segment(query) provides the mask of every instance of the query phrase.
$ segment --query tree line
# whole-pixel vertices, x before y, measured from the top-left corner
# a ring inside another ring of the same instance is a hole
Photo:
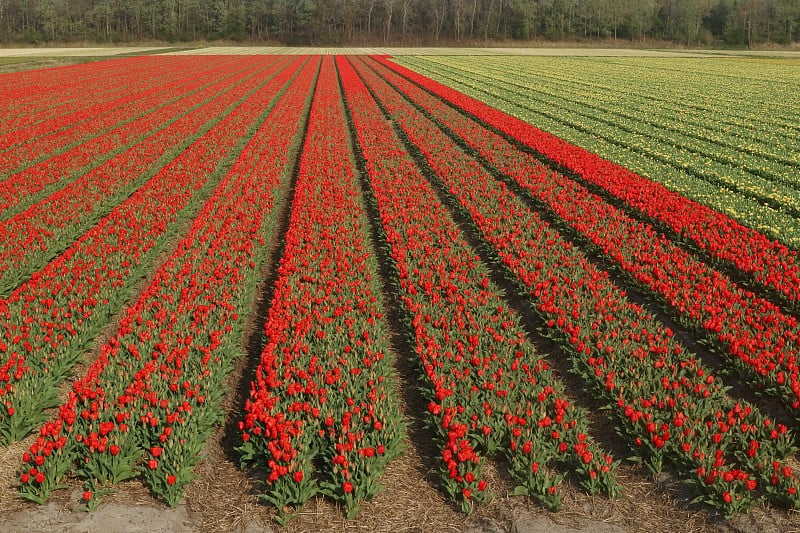
[[[317,45],[382,45],[459,44],[498,41],[618,39],[634,41],[665,40],[688,45],[753,45],[765,43],[789,44],[800,41],[800,0],[0,0],[0,42],[31,43],[86,41],[107,42],[224,40]]]

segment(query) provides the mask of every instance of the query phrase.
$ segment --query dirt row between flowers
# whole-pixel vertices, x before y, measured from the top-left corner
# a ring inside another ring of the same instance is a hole
[[[557,362],[563,356],[557,346],[539,335],[528,333],[532,341],[543,348],[538,352],[548,354],[548,360],[563,372],[561,376],[568,384],[567,390],[575,398],[581,398],[582,405],[589,408],[594,414],[592,426],[596,437],[613,451],[616,457],[624,457],[626,451],[620,442],[615,443],[616,435],[606,423],[605,417],[597,416],[601,404],[581,396],[581,385],[580,380],[570,378],[567,374],[569,367]],[[529,312],[530,301],[515,290],[513,283],[502,283],[503,274],[493,268],[494,277],[501,280],[499,284],[506,290],[508,303],[524,317],[526,329],[530,332],[537,329],[536,321]],[[704,360],[708,358],[712,360],[712,366],[719,367],[723,362],[716,356],[693,341],[692,336],[684,331],[662,313],[656,311],[656,316],[674,330],[679,332],[679,337],[684,344],[697,353],[701,354]],[[474,234],[470,239],[472,247],[481,253],[483,262],[488,265],[496,264],[497,260],[480,252],[484,246],[469,227],[468,215],[459,216],[459,210],[453,207],[453,213],[465,235]],[[749,401],[757,403],[769,413],[779,412],[784,420],[787,414],[771,401],[764,402],[745,387],[737,386],[734,394],[738,397],[744,397]],[[671,483],[672,477],[667,474],[660,474],[657,481],[658,489],[674,495],[679,499],[685,496],[676,484]],[[650,310],[650,306],[646,296],[636,294],[636,289],[612,273],[611,277],[627,291],[633,289],[630,293],[632,300]],[[754,511],[750,516],[753,521],[745,529],[770,530],[770,521],[756,518],[760,512],[772,513],[763,509]],[[426,173],[431,181],[436,181],[421,154],[417,154],[417,165],[426,169]],[[795,517],[789,512],[782,527],[792,529],[798,527],[794,523]],[[725,524],[716,523],[714,527],[738,527],[736,520]],[[447,193],[439,187],[434,186],[439,192],[440,199],[447,203]],[[655,524],[648,524],[650,529],[659,530],[671,521],[667,520],[662,522],[662,526]],[[416,151],[402,132],[397,134],[406,140],[407,148]],[[686,501],[678,501],[678,507],[685,508]],[[687,526],[676,524],[667,527],[675,527],[682,528]],[[726,376],[729,385],[734,381],[730,376]],[[608,266],[600,262],[601,268],[608,270]],[[629,523],[626,528],[637,528]],[[639,525],[645,523],[640,516]],[[399,132],[399,128],[395,125],[395,130]],[[455,138],[451,136],[454,142],[458,144]],[[549,221],[551,217],[542,217]],[[391,121],[391,116],[386,117]],[[625,477],[631,472],[626,472]]]
[[[431,435],[422,425],[412,424],[404,456],[390,464],[382,480],[386,489],[365,505],[356,520],[346,522],[341,511],[322,498],[312,499],[285,530],[290,531],[513,531],[567,530],[596,531],[755,531],[786,531],[798,527],[791,515],[759,507],[746,516],[730,522],[717,522],[704,511],[688,511],[687,496],[675,481],[665,474],[654,482],[643,467],[624,465],[618,474],[626,493],[619,500],[591,497],[567,483],[563,510],[551,515],[524,499],[506,496],[513,488],[501,463],[492,463],[486,476],[499,496],[468,518],[453,509],[436,486]],[[0,531],[80,531],[89,530],[122,531],[158,530],[167,531],[255,531],[278,528],[270,523],[274,512],[259,502],[253,474],[238,469],[235,431],[228,427],[217,429],[206,448],[206,457],[197,469],[199,476],[188,488],[184,502],[171,509],[155,504],[141,482],[124,482],[113,496],[106,497],[104,506],[89,515],[80,511],[81,490],[77,481],[70,481],[70,490],[61,491],[43,508],[4,499],[15,490],[12,483],[2,487]],[[271,296],[274,266],[281,254],[280,242],[288,224],[293,189],[291,189],[271,245],[275,251],[262,276],[265,281],[251,316],[251,322],[241,343],[248,355],[227,380],[230,393],[225,402],[226,421],[240,420],[240,408],[249,388],[249,382],[261,351],[260,332]],[[414,368],[406,368],[406,357],[398,363],[405,416],[413,422],[425,408],[423,399],[415,392],[419,385]],[[588,399],[581,400],[591,411],[591,424],[597,437],[605,443],[614,441],[614,432],[604,423],[605,415]],[[24,441],[4,450],[0,465],[11,470],[26,446]],[[542,352],[553,356],[553,350],[542,339],[531,336]],[[394,322],[395,349],[402,347],[400,325]],[[523,303],[510,294],[510,303],[518,307]],[[375,213],[371,214],[371,224],[378,224]]]
[[[71,490],[60,491],[45,507],[35,507],[17,500],[3,498],[0,502],[4,516],[10,519],[2,525],[9,530],[50,531],[77,530],[201,530],[260,529],[268,524],[273,512],[258,503],[250,477],[236,467],[236,433],[228,426],[217,431],[207,450],[207,458],[199,468],[200,479],[191,485],[183,504],[173,510],[152,506],[152,499],[140,482],[124,482],[99,510],[91,514],[80,512],[81,490],[77,481],[70,480]],[[472,523],[445,503],[441,495],[426,477],[431,468],[425,458],[425,435],[421,435],[403,458],[392,465],[385,479],[388,489],[364,511],[355,524],[363,530],[374,531],[409,528],[409,517],[416,517],[420,528],[445,531],[461,530]],[[251,321],[244,338],[249,358],[241,361],[236,374],[229,379],[228,390],[237,392],[228,397],[226,407],[228,421],[241,419],[240,407],[247,392],[254,365],[261,352],[260,331],[271,296],[274,266],[282,253],[279,243],[286,232],[290,212],[287,206],[281,217],[283,221],[273,235],[273,259],[262,274],[266,279],[260,300],[255,303]],[[353,523],[344,521],[337,510],[323,500],[317,498],[312,509],[303,510],[289,530],[351,529]],[[30,442],[30,438],[5,449],[3,457],[4,473],[12,473],[11,479],[5,479],[3,496],[14,493],[13,473],[17,459]],[[498,519],[478,517],[475,527],[494,524],[505,516],[501,513]],[[417,387],[412,379],[401,388],[407,391]],[[406,413],[412,420],[420,405],[416,405]],[[151,521],[142,521],[142,516],[153,516]],[[338,514],[341,520],[331,521]],[[103,342],[98,338],[96,348]],[[418,453],[416,444],[422,445]]]
[[[775,397],[755,392],[752,387],[731,365],[731,361],[715,350],[696,332],[672,316],[668,305],[653,298],[646,288],[624,273],[611,259],[598,252],[586,237],[559,218],[557,214],[531,199],[529,192],[493,165],[456,133],[412,98],[406,96],[407,100],[435,123],[453,143],[471,156],[496,180],[508,186],[510,190],[552,227],[558,230],[571,245],[586,250],[589,261],[599,269],[605,271],[616,285],[622,287],[630,300],[658,318],[659,322],[669,327],[682,344],[692,352],[698,354],[714,373],[724,378],[734,397],[743,399],[756,406],[778,422],[793,428],[794,419],[790,409]],[[506,292],[511,304],[525,320],[528,331],[540,329],[542,325],[531,311],[530,302],[507,273],[498,268],[494,273],[497,281]],[[580,396],[581,381],[570,377],[565,355],[559,352],[560,348],[547,339],[537,338],[548,346],[540,352],[550,354],[550,359],[571,383],[573,396]],[[764,296],[766,300],[781,305],[789,305],[768,289],[754,284],[733,267],[722,265],[722,271],[740,284]],[[572,180],[582,184],[582,177],[536,152],[508,134],[504,138],[525,152],[541,159],[545,166],[554,172],[566,175]],[[471,246],[483,254],[484,264],[493,264],[498,261],[477,235],[473,235]],[[697,254],[696,250],[678,237],[658,227],[678,246]],[[468,216],[460,216],[461,231],[468,235],[472,233]],[[604,200],[622,209],[629,208],[624,202],[611,197]],[[652,221],[631,210],[631,217],[646,224]],[[420,153],[416,163],[422,168],[427,168],[424,158]],[[698,254],[702,262],[711,263],[714,258]],[[494,131],[489,125],[476,121],[488,131]],[[474,118],[461,109],[460,115],[465,118]],[[786,315],[797,318],[798,314],[788,310]],[[440,196],[447,197],[447,192],[440,188]],[[429,168],[428,173],[435,183],[434,175]],[[593,410],[601,406],[597,404],[588,406]]]

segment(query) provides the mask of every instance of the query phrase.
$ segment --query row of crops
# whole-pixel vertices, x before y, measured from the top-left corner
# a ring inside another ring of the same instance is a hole
[[[488,459],[504,462],[517,494],[556,511],[566,482],[613,499],[626,490],[616,477],[619,461],[604,448],[581,401],[553,368],[568,366],[605,410],[622,446],[656,473],[668,471],[692,487],[693,496],[731,516],[762,500],[783,508],[800,509],[795,432],[785,422],[800,413],[799,261],[793,231],[777,225],[793,218],[794,103],[782,101],[771,129],[757,106],[767,106],[760,77],[753,77],[752,111],[689,101],[693,93],[666,95],[631,83],[626,104],[601,96],[612,86],[579,70],[517,72],[502,58],[479,66],[462,58],[404,59],[412,71],[385,57],[227,56],[192,58],[153,56],[11,75],[0,90],[0,159],[0,446],[32,439],[18,463],[17,489],[24,498],[43,504],[70,479],[81,478],[88,510],[123,481],[137,476],[168,505],[180,502],[210,435],[226,418],[238,424],[237,455],[282,523],[313,496],[323,495],[340,504],[351,519],[381,488],[382,473],[408,444],[405,415],[422,419],[434,446],[438,484],[456,506],[470,513],[494,494],[483,472]],[[412,362],[427,408],[410,414],[397,389],[397,360]],[[248,363],[242,340],[259,291],[270,294],[259,351]],[[546,129],[557,123],[605,144],[559,138],[414,71],[428,72]],[[254,367],[249,397],[232,411],[223,408],[227,379],[241,365]],[[771,131],[740,150],[741,125],[751,120]],[[784,423],[748,401],[754,391],[770,396]],[[722,375],[704,359],[710,350],[723,359]],[[559,349],[547,354],[533,341],[544,338]],[[683,65],[681,73],[700,78],[705,72]],[[652,146],[674,146],[676,153],[658,154]],[[681,338],[700,341],[701,354]],[[626,170],[592,152],[628,165]],[[629,297],[631,288],[647,303]]]
[[[569,58],[482,58],[480,62],[458,57],[402,58],[398,61],[556,135],[709,206],[796,249],[800,243],[798,220],[800,200],[800,157],[796,149],[800,131],[796,88],[800,78],[792,63],[775,60],[727,60],[712,62],[696,59],[636,60]]]

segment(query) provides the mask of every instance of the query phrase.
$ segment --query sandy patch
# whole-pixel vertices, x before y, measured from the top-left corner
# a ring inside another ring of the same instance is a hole
[[[164,55],[350,55],[386,54],[395,56],[412,55],[476,55],[480,56],[503,55],[534,56],[634,57],[761,57],[800,58],[800,51],[790,50],[758,51],[641,49],[619,48],[583,48],[547,47],[543,48],[505,47],[490,48],[486,47],[467,47],[463,48],[445,47],[287,47],[265,46],[212,46],[186,50],[165,52]],[[160,47],[66,47],[40,48],[0,48],[0,57],[74,57],[107,56],[142,53],[158,49]]]
[[[471,55],[564,56],[615,57],[737,57],[742,56],[800,58],[800,51],[746,51],[641,49],[615,48],[455,48],[415,47],[261,47],[257,46],[241,47],[207,47],[181,51],[167,52],[166,55],[303,55],[310,54],[333,55],[355,55],[386,54],[395,56],[412,55]]]
[[[116,533],[135,533],[145,531],[155,533],[198,531],[198,527],[190,518],[185,504],[178,505],[172,509],[156,504],[149,505],[145,504],[109,503],[102,506],[90,513],[80,510],[81,489],[75,489],[71,494],[68,502],[51,502],[43,506],[30,505],[27,510],[0,524],[0,532],[7,533],[24,531],[34,533],[74,533],[93,532]]]

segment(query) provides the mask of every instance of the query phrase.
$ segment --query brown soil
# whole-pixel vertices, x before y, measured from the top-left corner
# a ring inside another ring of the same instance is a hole
[[[323,498],[314,499],[301,509],[285,529],[272,522],[274,512],[270,507],[260,504],[251,478],[227,458],[222,446],[222,435],[218,432],[208,449],[206,458],[196,470],[200,477],[189,486],[185,500],[173,510],[155,502],[139,482],[126,482],[93,513],[80,512],[80,486],[74,483],[71,490],[61,491],[48,505],[18,504],[12,511],[5,505],[0,532],[38,532],[85,531],[122,532],[148,531],[251,532],[268,530],[293,532],[410,532],[503,531],[530,532],[537,531],[630,532],[779,532],[800,531],[800,519],[797,515],[761,507],[731,521],[716,520],[705,510],[689,510],[684,502],[679,486],[665,476],[660,484],[649,480],[640,467],[626,466],[620,469],[620,478],[626,493],[617,500],[589,496],[567,484],[562,511],[550,514],[526,499],[506,496],[511,488],[498,467],[490,465],[487,475],[497,495],[494,500],[471,516],[465,516],[453,509],[437,489],[424,459],[412,448],[388,468],[383,478],[386,488],[373,501],[365,503],[359,516],[353,521],[346,520],[341,510]],[[6,505],[13,489],[6,474],[9,464],[4,456],[2,498]]]

